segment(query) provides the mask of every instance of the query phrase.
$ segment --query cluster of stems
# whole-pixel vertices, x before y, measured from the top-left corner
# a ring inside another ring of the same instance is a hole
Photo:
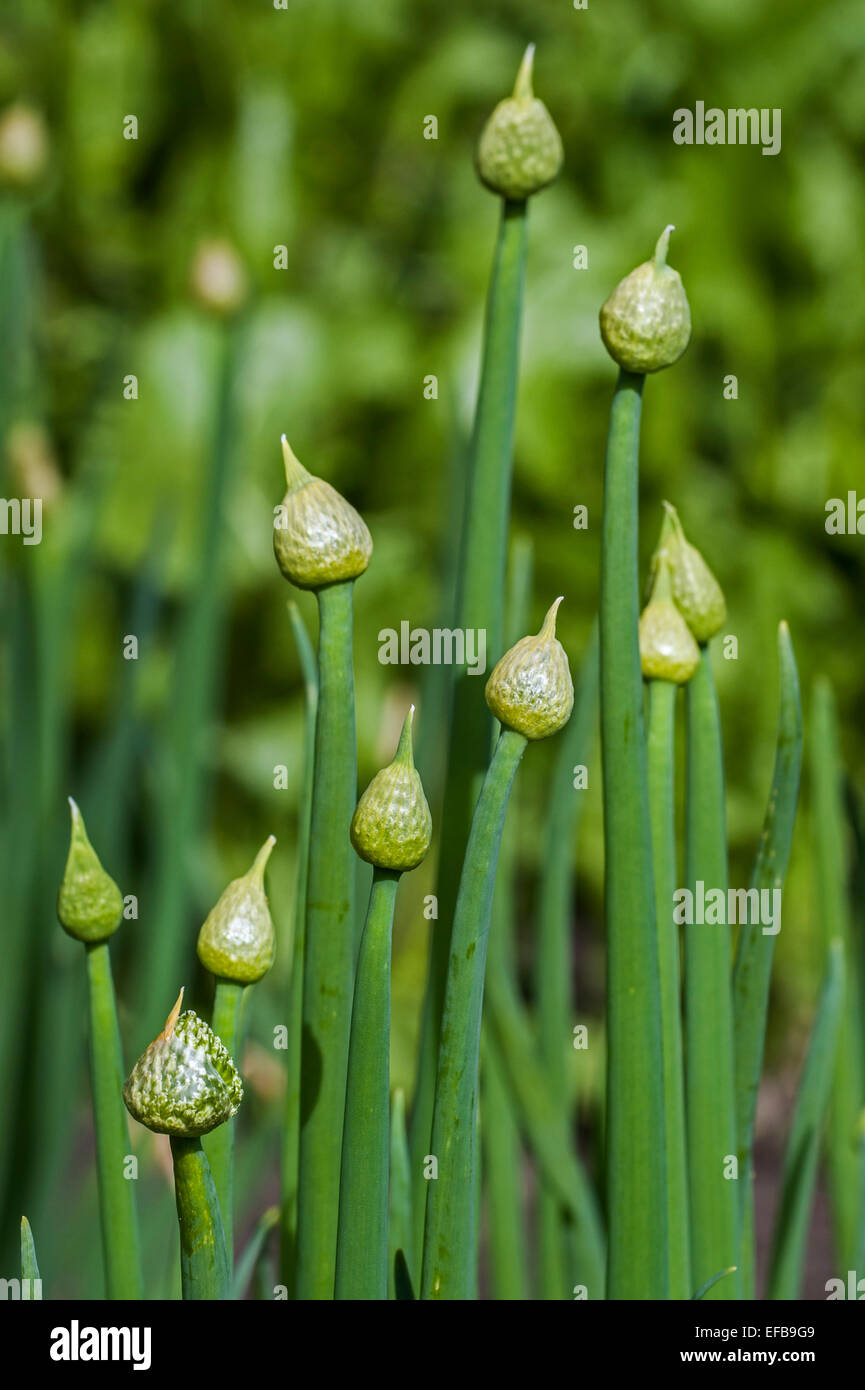
[[[239,1062],[249,989],[272,968],[276,941],[263,879],[275,838],[268,837],[246,874],[230,882],[200,928],[197,956],[214,981],[211,1024],[177,1004],[125,1080],[108,941],[122,920],[124,899],[95,854],[74,801],[70,850],[57,904],[60,924],[85,947],[97,1172],[107,1296],[144,1296],[127,1114],[171,1142],[184,1300],[242,1297],[278,1223],[281,1279],[292,1300],[470,1300],[478,1297],[481,1203],[487,1198],[491,1284],[499,1298],[529,1299],[535,1286],[544,1299],[734,1299],[755,1297],[754,1120],[764,1056],[774,940],[750,911],[734,946],[730,926],[677,921],[679,875],[693,899],[701,885],[728,899],[729,874],[723,734],[710,645],[727,618],[723,592],[668,503],[643,615],[639,601],[640,431],[646,379],[677,363],[691,339],[691,313],[680,276],[668,263],[671,226],[661,232],[653,257],[623,279],[600,310],[600,336],[618,368],[606,443],[599,611],[575,687],[556,631],[559,597],[530,637],[531,551],[515,545],[506,614],[506,570],[529,199],[555,178],[563,162],[560,136],[532,87],[533,48],[527,50],[511,96],[497,106],[481,135],[476,158],[479,179],[500,201],[500,222],[486,309],[478,398],[466,465],[453,620],[459,630],[485,630],[492,670],[483,693],[466,668],[456,668],[442,701],[444,765],[436,898],[412,1098],[390,1088],[393,929],[401,879],[425,861],[434,823],[414,761],[412,704],[393,757],[358,798],[353,658],[355,586],[373,557],[371,532],[347,499],[301,464],[282,437],[287,492],[273,516],[273,553],[286,580],[316,596],[317,650],[295,603],[289,605],[305,696],[279,1210],[265,1210],[246,1249],[235,1262],[235,1117],[244,1095]],[[865,1261],[862,1003],[847,901],[842,772],[832,690],[816,686],[812,786],[823,919],[823,983],[793,1115],[771,1248],[768,1296],[799,1296],[824,1128],[836,1248],[849,1269]],[[602,757],[607,987],[604,1197],[577,1142],[572,931],[576,839],[584,804],[577,775],[592,763],[598,723]],[[803,737],[798,675],[789,630],[778,627],[780,694],[775,767],[748,898],[782,889],[798,803]],[[504,833],[519,766],[529,745],[560,733],[545,815],[534,960],[534,1014],[523,998],[517,957],[519,884],[515,836]],[[184,958],[184,878],[167,851],[199,824],[203,783],[197,774],[178,786],[162,777],[153,975],[137,985],[149,1013]],[[212,597],[192,611],[181,659],[193,692],[175,714],[169,746],[187,772],[213,695],[213,654],[220,609],[216,541],[204,560]],[[208,537],[222,531],[236,335],[226,330]],[[526,1157],[539,1177],[535,1261],[522,1189]],[[40,1278],[27,1219],[21,1225],[22,1276]],[[372,874],[364,916],[355,912],[362,869]],[[675,759],[680,704],[687,760],[681,776]]]

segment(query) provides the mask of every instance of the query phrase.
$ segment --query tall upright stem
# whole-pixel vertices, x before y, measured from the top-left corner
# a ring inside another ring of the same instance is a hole
[[[608,1297],[612,1299],[655,1299],[666,1296],[668,1283],[664,1133],[660,984],[657,948],[642,681],[638,641],[638,496],[639,434],[643,378],[621,370],[612,403],[606,455],[600,611],[600,646],[607,950],[608,1073],[607,1204],[609,1224]]]
[[[221,1210],[229,1263],[233,1265],[234,1246],[233,1235],[234,1188],[234,1117],[212,1131],[205,1139],[205,1146]],[[240,1016],[246,987],[236,982],[220,978],[216,980],[212,1025],[213,1030],[225,1045],[234,1061],[238,1062]]]
[[[297,1199],[299,1151],[304,947],[310,826],[315,758],[315,739],[318,696],[318,672],[315,652],[297,605],[291,602],[289,610],[304,681],[304,754],[301,802],[298,821],[294,923],[291,973],[288,1002],[288,1046],[286,1052],[286,1089],[283,1127],[281,1229],[281,1273],[290,1299],[296,1295]]]
[[[738,1180],[731,1164],[737,1154],[734,1097],[734,1068],[730,931],[724,911],[722,924],[694,923],[685,926],[686,1091],[691,1242],[693,1281],[699,1287],[722,1269],[737,1266],[735,1273],[709,1289],[706,1300],[741,1298],[740,1230]],[[726,904],[728,884],[723,757],[719,713],[708,648],[702,647],[700,664],[687,689],[687,751],[686,876],[690,892],[721,890]]]
[[[348,832],[356,801],[356,750],[352,645],[352,580],[319,589],[319,695],[316,724],[314,784],[310,828],[304,956],[297,1254],[297,1296],[301,1299],[332,1299],[334,1287],[339,1198],[339,1178],[354,971],[354,856]]]
[[[385,1300],[388,1295],[389,1088],[391,937],[399,873],[375,868],[358,959],[352,1016],[342,1155],[336,1275],[336,1299]]]
[[[507,549],[519,344],[527,239],[527,203],[504,201],[487,304],[479,391],[468,468],[458,583],[456,627],[485,631],[487,669],[501,656],[503,636],[503,599]],[[410,1126],[410,1145],[413,1179],[422,1198],[422,1184],[418,1181],[429,1145],[437,1059],[449,957],[450,933],[474,805],[492,751],[493,721],[479,690],[480,680],[464,668],[456,670],[447,761],[438,889],[439,913],[432,934],[417,1079]],[[422,1237],[423,1200],[416,1202],[416,1242]]]
[[[108,941],[86,945],[90,1019],[91,1065],[101,1229],[105,1268],[107,1297],[112,1300],[137,1300],[143,1298],[138,1223],[135,1202],[135,1184],[126,1167],[130,1151],[127,1116],[122,1097],[124,1073]]]
[[[683,1062],[682,1045],[680,962],[678,928],[673,916],[677,874],[674,790],[676,685],[667,680],[651,680],[648,687],[648,763],[662,1016],[669,1267],[669,1298],[688,1301],[693,1296],[690,1268]]]
[[[428,1299],[464,1300],[474,1297],[476,1245],[477,1142],[476,1137],[478,1079],[481,1021],[488,938],[498,855],[510,791],[527,739],[512,730],[502,731],[476,807],[465,858],[454,920],[437,1073],[431,1149],[439,1174],[428,1181],[427,1210],[424,1239],[421,1296]]]
[[[219,1205],[210,1168],[199,1138],[171,1137],[171,1148],[174,1167],[176,1208],[178,1216],[180,1238],[182,1294],[184,1300],[225,1300],[231,1297],[231,1275]]]

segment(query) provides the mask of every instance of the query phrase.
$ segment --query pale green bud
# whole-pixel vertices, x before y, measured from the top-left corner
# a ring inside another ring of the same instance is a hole
[[[574,704],[574,689],[566,654],[555,635],[557,610],[563,598],[558,598],[550,608],[539,633],[519,640],[496,664],[487,683],[485,695],[489,708],[503,726],[520,733],[529,739],[539,739],[555,733],[568,721]]]
[[[234,1116],[243,1098],[241,1079],[228,1050],[208,1025],[191,1010],[180,1014],[183,993],[182,989],[163,1030],[137,1061],[123,1089],[124,1102],[134,1118],[154,1132],[189,1138],[205,1134]]]
[[[432,820],[420,777],[414,766],[412,748],[412,721],[414,710],[412,706],[405,720],[396,754],[392,762],[376,775],[359,800],[351,822],[350,831],[352,844],[360,857],[379,868],[400,872],[411,870],[421,863],[429,849],[432,833]]]
[[[492,191],[510,200],[522,201],[552,182],[562,168],[563,150],[560,136],[545,105],[533,95],[532,72],[534,45],[530,45],[523,58],[512,96],[499,103],[488,120],[481,135],[476,155],[476,166],[481,181]]]
[[[275,953],[275,933],[264,888],[264,871],[276,839],[271,835],[262,847],[249,871],[229,884],[207,917],[199,933],[197,951],[201,963],[214,975],[241,984],[251,984],[262,978],[272,966]]]
[[[704,644],[720,630],[726,617],[726,603],[720,586],[699,551],[686,540],[676,509],[665,501],[666,518],[661,543],[669,561],[673,600],[699,644]]]
[[[639,644],[642,672],[645,679],[659,679],[681,684],[690,680],[699,665],[700,655],[698,646],[687,624],[673,601],[669,565],[666,552],[662,551],[657,557],[656,574],[652,595],[639,620]]]
[[[621,368],[634,374],[652,373],[674,364],[688,347],[691,331],[690,310],[680,276],[665,263],[672,226],[667,226],[659,238],[653,259],[641,265],[622,280],[600,310],[600,324],[602,339],[610,355]]]
[[[90,843],[81,813],[71,796],[69,802],[72,823],[69,852],[58,896],[57,913],[61,925],[68,934],[81,942],[92,943],[105,940],[115,932],[122,919],[123,897],[116,883],[106,872]]]
[[[282,442],[287,488],[282,504],[276,510],[273,533],[275,555],[283,575],[300,588],[315,589],[334,583],[357,578],[368,566],[373,546],[368,528],[356,510],[327,482],[310,474],[297,459],[283,435]]]

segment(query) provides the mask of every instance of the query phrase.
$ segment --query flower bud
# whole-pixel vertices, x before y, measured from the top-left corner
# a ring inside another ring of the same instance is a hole
[[[492,191],[510,200],[522,201],[554,180],[562,168],[563,152],[561,138],[544,104],[533,95],[532,72],[534,45],[529,45],[521,64],[512,96],[499,103],[488,120],[481,135],[476,155],[476,166],[481,181]]]
[[[555,635],[557,611],[562,599],[558,598],[550,608],[539,633],[520,640],[501,658],[492,671],[486,686],[485,697],[491,711],[504,727],[514,730],[529,739],[539,739],[557,732],[569,719],[574,704],[574,689],[566,654]]]
[[[285,577],[300,588],[315,589],[334,583],[357,578],[368,566],[373,547],[369,530],[357,511],[327,482],[310,474],[299,462],[283,435],[282,442],[287,484],[287,491],[274,519],[274,550],[278,564]]]
[[[653,259],[641,265],[622,280],[600,310],[600,324],[602,339],[610,355],[620,367],[634,374],[651,373],[671,365],[679,359],[689,344],[691,329],[690,310],[680,276],[665,263],[672,226],[667,226],[659,238]]]
[[[350,831],[352,844],[360,857],[379,868],[400,872],[411,870],[422,862],[430,846],[432,831],[431,815],[420,778],[413,763],[412,742],[412,721],[414,710],[412,706],[405,720],[394,760],[375,776],[359,800],[351,822]]]
[[[48,158],[48,137],[43,117],[37,109],[23,104],[16,104],[7,108],[0,116],[0,183],[23,189],[29,188],[38,181],[44,171]]]
[[[215,239],[202,242],[196,252],[190,272],[190,286],[195,296],[203,307],[219,315],[230,315],[241,307],[246,298],[248,289],[246,272],[242,260],[229,241]]]
[[[647,679],[658,679],[680,684],[689,681],[699,665],[700,655],[698,646],[688,626],[672,599],[670,568],[666,553],[662,550],[657,557],[656,575],[652,594],[639,620],[639,647],[643,677]]]
[[[275,933],[264,888],[264,871],[276,839],[271,835],[260,850],[248,872],[228,885],[207,917],[199,933],[197,948],[199,960],[213,975],[242,984],[251,984],[262,978],[272,966],[275,953]]]
[[[704,644],[719,631],[726,617],[726,604],[721,588],[699,551],[686,540],[675,508],[664,501],[667,516],[662,534],[662,545],[666,553],[670,568],[673,600],[699,644]]]
[[[208,1025],[191,1010],[180,1014],[183,993],[182,989],[163,1030],[137,1061],[123,1088],[124,1103],[134,1118],[154,1132],[189,1138],[207,1133],[236,1114],[243,1097],[241,1078],[226,1047]]]
[[[60,924],[69,935],[82,942],[93,943],[105,940],[114,933],[122,920],[123,898],[118,886],[103,868],[88,838],[82,815],[74,800],[70,796],[71,826],[70,845],[66,865],[58,896],[57,911]]]

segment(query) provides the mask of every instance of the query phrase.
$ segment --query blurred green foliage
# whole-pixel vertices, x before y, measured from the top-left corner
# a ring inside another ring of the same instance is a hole
[[[38,762],[18,773],[7,749],[10,820],[39,800],[43,834],[31,922],[41,964],[24,991],[37,1030],[65,998],[67,1038],[84,1039],[77,957],[50,917],[61,866],[66,793],[89,779],[94,844],[143,905],[116,940],[121,999],[145,968],[154,789],[184,611],[196,601],[225,325],[197,299],[189,277],[203,242],[227,241],[240,257],[250,292],[236,324],[238,363],[219,566],[218,679],[201,753],[209,780],[194,844],[173,847],[190,871],[184,914],[191,944],[206,910],[271,830],[280,838],[269,882],[281,956],[252,1013],[262,1077],[240,1126],[274,1176],[278,1112],[271,1029],[282,1021],[292,925],[293,837],[301,765],[302,689],[268,528],[282,490],[279,436],[284,429],[302,461],[349,496],[372,528],[376,556],[356,590],[356,655],[361,785],[390,755],[417,672],[378,664],[379,629],[441,622],[443,558],[455,544],[460,456],[473,411],[482,311],[499,207],[473,176],[472,147],[489,108],[509,90],[525,42],[537,41],[536,87],[561,129],[567,160],[560,182],[533,200],[514,482],[514,531],[535,541],[535,619],[563,592],[559,633],[576,666],[596,614],[604,437],[614,372],[597,334],[597,311],[616,281],[650,254],[663,224],[676,224],[670,257],[688,289],[695,333],[681,364],[647,383],[644,412],[642,544],[647,565],[667,496],[724,585],[739,659],[717,664],[727,756],[732,882],[746,882],[771,774],[776,708],[775,629],[788,619],[805,688],[824,671],[839,691],[847,766],[862,767],[865,675],[860,646],[865,538],[826,535],[825,501],[861,487],[865,407],[865,186],[861,174],[865,103],[865,12],[855,0],[824,7],[802,0],[624,0],[616,6],[498,0],[443,7],[428,0],[287,0],[286,9],[234,0],[20,0],[7,8],[0,37],[0,109],[22,101],[44,114],[50,145],[47,167],[29,195],[8,194],[3,207],[3,342],[4,494],[46,497],[40,554],[1,538],[8,595],[29,566],[34,614],[4,605],[5,680],[37,664]],[[94,1216],[92,1181],[80,1152],[89,1123],[83,1065],[49,1121],[79,1136],[73,1166],[40,1148],[12,1163],[11,1213],[29,1201],[44,1280],[63,1267]],[[798,828],[778,950],[770,1061],[788,1058],[815,997],[819,952],[806,815]],[[432,867],[406,886],[395,943],[394,1083],[409,1085],[424,959],[422,893],[432,891]],[[783,148],[674,146],[672,112],[696,104],[782,108]],[[593,768],[580,857],[581,1007],[602,1011],[600,777]],[[520,815],[525,928],[529,927],[552,748],[525,772]],[[276,1196],[272,1178],[250,1192],[242,1224]],[[160,1269],[172,1244],[170,1218],[151,1235]],[[106,765],[117,771],[110,804],[93,807]],[[141,638],[134,674],[123,668],[122,637]],[[90,1194],[63,1223],[59,1191]],[[136,1018],[129,1037],[146,1042],[163,1021]],[[36,1144],[47,1122],[35,1114],[19,1133]],[[95,814],[115,841],[112,856],[96,838]],[[589,507],[588,531],[572,528],[575,504]],[[38,1077],[49,1046],[25,1054]],[[273,789],[274,765],[287,767],[287,790]],[[738,377],[738,400],[723,398],[726,375]],[[424,378],[438,377],[438,399],[424,399]],[[123,399],[128,375],[138,377],[138,399]],[[122,138],[127,116],[137,117],[138,139]],[[588,248],[588,268],[574,269],[576,246]],[[180,981],[164,982],[167,1013]],[[422,137],[432,113],[439,138]]]

